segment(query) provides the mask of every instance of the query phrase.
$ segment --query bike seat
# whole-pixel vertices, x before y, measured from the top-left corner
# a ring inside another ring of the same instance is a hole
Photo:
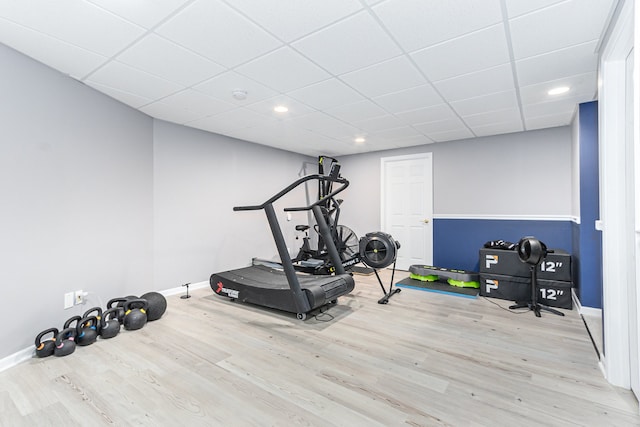
[[[309,229],[310,227],[307,225],[296,225],[295,228],[296,231],[301,231],[303,232]]]

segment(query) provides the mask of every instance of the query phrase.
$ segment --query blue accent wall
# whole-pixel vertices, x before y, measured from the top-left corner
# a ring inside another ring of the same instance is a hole
[[[583,306],[598,308],[602,308],[602,239],[601,232],[595,229],[595,222],[599,217],[599,158],[598,135],[598,103],[594,102],[579,104],[579,139],[580,153],[579,157],[580,203],[580,223],[574,227],[574,242],[573,251],[575,260],[574,265],[574,282],[576,286],[576,292]]]
[[[523,237],[532,235],[547,245],[551,249],[561,249],[570,253],[572,248],[572,221],[528,220],[480,219],[434,219],[433,228],[434,264],[439,267],[461,269],[475,271],[479,271],[479,251],[487,241],[500,239],[516,243]]]

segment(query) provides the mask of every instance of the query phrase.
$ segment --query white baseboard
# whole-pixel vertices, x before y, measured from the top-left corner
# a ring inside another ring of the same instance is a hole
[[[4,358],[0,360],[0,372],[10,368],[19,364],[33,357],[35,348],[31,346],[25,349],[19,351]]]
[[[178,286],[180,287],[171,288],[160,292],[162,295],[167,296],[175,295],[181,293],[186,293],[186,286]],[[208,281],[201,281],[203,282],[189,283],[189,291],[193,290],[198,289],[209,287],[210,285]]]
[[[0,372],[13,367],[33,357],[34,355],[34,346],[29,347],[12,354],[0,360]],[[163,291],[159,291],[162,295],[167,296],[175,295],[181,293],[186,293],[186,287],[181,286],[172,288]],[[202,281],[204,282],[191,283],[189,286],[189,290],[201,289],[210,286],[208,281]]]
[[[575,293],[575,289],[572,288],[572,298],[577,310],[579,314],[587,316],[598,317],[596,316],[602,317],[602,309],[582,306],[580,301]]]

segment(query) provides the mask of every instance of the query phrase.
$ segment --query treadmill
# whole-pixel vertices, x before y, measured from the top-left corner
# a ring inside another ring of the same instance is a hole
[[[318,311],[330,305],[336,304],[338,297],[350,293],[355,286],[353,277],[346,272],[334,243],[323,211],[326,199],[334,197],[348,187],[349,181],[339,176],[314,174],[300,178],[276,194],[260,205],[233,207],[234,211],[264,210],[281,260],[282,269],[261,265],[256,265],[212,274],[210,278],[210,286],[216,294],[230,299],[296,314],[298,319],[305,320],[309,313]],[[328,254],[335,270],[333,275],[325,276],[310,275],[295,272],[274,208],[274,203],[300,185],[316,179],[320,183],[338,183],[340,187],[309,206],[284,208],[286,212],[311,210],[318,226],[318,231],[324,240]]]

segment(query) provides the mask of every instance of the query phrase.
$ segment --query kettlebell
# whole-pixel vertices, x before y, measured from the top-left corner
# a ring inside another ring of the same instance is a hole
[[[82,318],[86,318],[92,315],[96,317],[97,321],[96,323],[97,333],[100,334],[101,323],[101,319],[103,314],[102,308],[100,307],[93,307],[86,311],[82,316]]]
[[[114,307],[108,309],[103,312],[100,329],[100,336],[105,339],[114,338],[120,331],[121,326],[118,318],[118,312],[124,310],[118,307]]]
[[[136,299],[136,297],[130,296],[126,297],[114,298],[108,301],[107,305],[107,309],[111,309],[112,308],[117,307],[119,310],[117,314],[117,317],[120,323],[122,323],[124,318],[124,303],[128,301],[129,300]]]
[[[57,335],[56,340],[56,346],[54,351],[54,355],[58,357],[66,356],[74,352],[76,348],[75,338],[76,334],[76,328],[65,328]]]
[[[91,344],[95,342],[98,336],[97,325],[98,321],[96,316],[88,316],[78,321],[76,328],[76,344],[80,346],[86,346]]]
[[[41,358],[50,356],[53,354],[56,347],[56,339],[59,332],[57,328],[50,328],[39,333],[35,339],[35,344],[36,350],[35,352],[36,356]],[[42,338],[49,333],[53,333],[52,337],[51,337],[43,341]]]
[[[82,318],[81,316],[77,315],[70,317],[64,324],[63,329],[66,329],[71,327],[76,328],[77,326],[77,322],[79,322]]]
[[[146,324],[147,320],[147,316],[146,312],[148,308],[148,302],[143,299],[133,299],[135,300],[130,300],[124,303],[125,314],[124,319],[124,325],[125,329],[130,330],[136,330],[142,328]]]

